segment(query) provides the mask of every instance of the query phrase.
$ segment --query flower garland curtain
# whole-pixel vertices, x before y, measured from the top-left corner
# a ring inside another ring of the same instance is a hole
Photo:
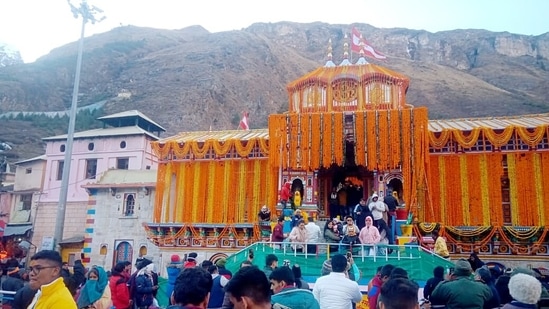
[[[429,203],[426,168],[429,164],[427,160],[428,140],[427,132],[428,122],[427,108],[413,108],[415,109],[364,111],[357,111],[352,118],[346,118],[343,112],[272,115],[269,118],[270,161],[274,168],[301,170],[312,170],[322,168],[330,168],[332,164],[343,165],[345,160],[346,138],[346,127],[354,127],[355,153],[355,162],[371,171],[376,170],[381,171],[402,168],[404,180],[404,198],[408,206],[421,207],[427,207]]]
[[[548,162],[549,153],[541,153],[527,152],[525,153],[517,153],[507,154],[507,160],[511,199],[511,210],[512,224],[518,226],[544,226],[548,224],[545,221],[548,215],[546,202],[549,201],[547,183],[543,182],[548,180],[549,167]]]
[[[490,171],[494,166],[489,165],[485,154],[477,154],[473,155],[431,155],[430,160],[431,166],[429,180],[434,206],[430,209],[423,209],[432,213],[425,214],[426,221],[443,222],[447,225],[459,226],[463,225],[478,226],[490,225],[489,202],[490,190],[495,190],[501,192],[501,188],[488,187],[493,183],[488,176],[493,175],[499,183],[499,174],[497,170]],[[501,211],[501,202],[497,208]],[[501,163],[499,169],[501,170]]]
[[[153,212],[153,223],[184,223],[201,222],[214,223],[247,222],[254,221],[257,213],[262,205],[269,205],[273,211],[276,204],[277,194],[277,173],[271,168],[267,159],[239,159],[235,160],[182,161],[163,163],[159,165],[155,208]]]
[[[432,194],[435,198],[436,207],[434,212],[426,214],[426,221],[441,222],[450,226],[503,226],[502,179],[504,168],[502,164],[503,156],[507,158],[507,174],[509,179],[511,218],[513,226],[547,226],[546,221],[549,216],[549,210],[547,206],[549,202],[549,152],[519,152],[504,154],[500,153],[445,155],[431,155],[430,162],[432,166],[430,177]]]

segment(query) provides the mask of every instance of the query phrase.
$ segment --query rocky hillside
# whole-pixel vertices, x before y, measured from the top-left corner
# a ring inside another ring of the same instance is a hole
[[[329,38],[333,43],[334,63],[342,60],[344,38],[353,25],[357,27],[374,47],[388,56],[389,60],[378,64],[403,73],[412,78],[407,101],[413,105],[430,107],[430,118],[494,116],[549,112],[549,33],[538,36],[528,36],[479,30],[458,30],[434,33],[405,29],[378,29],[366,24],[336,25],[321,23],[304,24],[283,22],[254,24],[239,31],[211,33],[198,26],[173,31],[125,26],[86,39],[80,87],[80,106],[106,100],[105,113],[136,109],[145,113],[168,129],[168,135],[185,130],[227,129],[236,128],[241,111],[250,111],[250,126],[254,128],[266,126],[268,114],[287,110],[286,83],[324,64]],[[77,48],[75,42],[56,49],[32,64],[17,64],[0,68],[0,114],[12,111],[58,111],[70,107]],[[3,129],[0,125],[0,140],[6,140]]]

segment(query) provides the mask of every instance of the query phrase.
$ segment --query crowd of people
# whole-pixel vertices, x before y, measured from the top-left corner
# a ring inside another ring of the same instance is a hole
[[[303,279],[300,266],[285,259],[280,266],[278,255],[267,254],[263,270],[254,265],[253,251],[249,251],[247,260],[243,261],[235,274],[225,268],[227,260],[221,258],[214,262],[207,260],[198,263],[196,253],[189,253],[183,260],[177,255],[172,255],[167,267],[168,279],[168,289],[162,291],[169,300],[168,309],[179,309],[214,308],[219,309],[244,308],[311,309],[354,308],[364,297],[358,284],[361,274],[350,253],[334,255],[323,263],[319,276],[312,287]],[[99,266],[84,267],[80,261],[75,261],[72,274],[57,251],[43,250],[35,254],[30,260],[27,274],[16,267],[8,269],[8,278],[3,282],[2,289],[16,291],[15,298],[6,304],[15,309],[21,308],[38,309],[44,308],[113,309],[147,309],[160,308],[158,301],[159,285],[153,262],[144,258],[138,260],[135,265],[137,270],[131,273],[131,262],[119,262],[109,273]],[[468,259],[458,259],[448,272],[441,266],[434,267],[433,277],[426,282],[423,291],[424,300],[433,307],[450,309],[457,308],[483,309],[500,308],[508,309],[525,308],[536,308],[540,298],[549,296],[535,272],[526,268],[507,269],[500,274],[487,266],[474,252]],[[378,268],[369,281],[367,292],[369,309],[419,309],[418,295],[419,285],[409,277],[405,269],[388,264]],[[20,277],[22,273],[28,275],[28,281]]]
[[[296,209],[288,220],[283,215],[277,218],[277,224],[272,228],[271,240],[278,248],[289,243],[292,249],[298,252],[317,253],[318,248],[316,244],[322,243],[335,244],[329,246],[331,251],[337,250],[341,253],[352,251],[356,248],[361,247],[366,255],[383,255],[392,253],[392,249],[384,245],[394,244],[393,235],[390,225],[392,216],[391,214],[398,204],[391,193],[381,202],[375,192],[369,199],[360,199],[358,204],[343,217],[337,215],[326,222],[323,229],[310,217],[305,217],[300,209]],[[271,213],[267,206],[263,206],[258,214],[259,222],[271,222]],[[289,229],[285,225],[289,220]],[[391,203],[391,208],[385,203]]]

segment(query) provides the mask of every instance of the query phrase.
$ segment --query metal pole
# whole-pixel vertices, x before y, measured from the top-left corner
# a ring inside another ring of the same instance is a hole
[[[75,76],[70,113],[68,132],[63,167],[62,180],[58,205],[54,238],[57,249],[60,253],[61,249],[58,243],[62,240],[63,234],[65,217],[70,173],[73,144],[74,130],[75,126],[79,88],[80,77],[82,58],[85,27],[87,20],[85,14],[83,17],[81,29],[81,34],[79,42]]]

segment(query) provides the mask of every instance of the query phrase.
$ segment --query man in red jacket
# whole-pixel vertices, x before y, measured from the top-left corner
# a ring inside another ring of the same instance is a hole
[[[290,182],[286,182],[283,186],[280,191],[280,200],[283,207],[283,209],[285,209],[289,201],[292,194],[291,191],[291,184]]]

